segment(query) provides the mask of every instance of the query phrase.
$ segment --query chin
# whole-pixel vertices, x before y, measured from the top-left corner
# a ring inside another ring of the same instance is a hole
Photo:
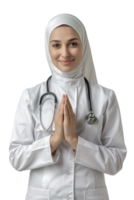
[[[64,72],[69,72],[73,70],[73,68],[69,69],[70,68],[64,68],[60,70]]]
[[[72,70],[65,68],[63,68],[59,70],[62,70],[60,71],[67,72]]]

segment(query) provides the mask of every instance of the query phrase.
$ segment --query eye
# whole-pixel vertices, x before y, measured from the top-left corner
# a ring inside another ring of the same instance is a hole
[[[55,45],[59,45],[57,44],[56,44],[52,46],[55,47]]]
[[[77,43],[69,43],[72,44],[76,44],[74,45],[72,46],[77,46]],[[58,47],[56,46],[54,45],[60,45],[58,44],[54,44],[53,47]]]
[[[70,44],[74,44],[76,45],[72,45],[74,46],[78,45],[76,44],[78,43],[72,43]]]

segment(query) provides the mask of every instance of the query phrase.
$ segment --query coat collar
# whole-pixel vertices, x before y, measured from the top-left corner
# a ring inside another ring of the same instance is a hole
[[[78,87],[84,84],[85,80],[84,81],[84,76],[82,75],[81,77],[74,79],[76,78],[70,78],[59,76],[58,74],[54,73],[52,75],[52,82],[57,84],[63,87],[63,86],[71,88],[74,87]]]

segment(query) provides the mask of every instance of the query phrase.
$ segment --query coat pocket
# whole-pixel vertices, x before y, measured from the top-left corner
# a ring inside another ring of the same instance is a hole
[[[83,132],[84,134],[82,135],[84,139],[88,140],[88,141],[96,143],[97,141],[101,141],[101,134],[103,126],[103,121],[104,115],[95,114],[95,115],[97,119],[97,121],[93,124],[88,124],[85,120],[84,124],[85,123],[84,131]]]
[[[108,192],[107,191],[107,187],[103,188],[95,189],[86,190],[84,196],[85,194],[85,196],[84,200],[109,200]]]
[[[37,188],[29,186],[28,187],[26,198],[25,200],[50,200],[49,191],[49,189]]]

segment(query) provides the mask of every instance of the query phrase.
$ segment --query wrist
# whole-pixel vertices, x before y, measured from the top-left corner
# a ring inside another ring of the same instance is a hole
[[[76,135],[73,137],[66,137],[65,139],[68,143],[72,143],[71,142],[78,139],[78,136]]]
[[[78,142],[78,136],[77,135],[72,138],[68,138],[66,141],[72,146],[74,152],[75,151],[76,153]]]
[[[59,142],[57,141],[61,142],[63,142],[61,141],[65,138],[58,136],[60,135],[56,134],[56,131],[53,135],[54,139],[55,137],[55,141]]]

